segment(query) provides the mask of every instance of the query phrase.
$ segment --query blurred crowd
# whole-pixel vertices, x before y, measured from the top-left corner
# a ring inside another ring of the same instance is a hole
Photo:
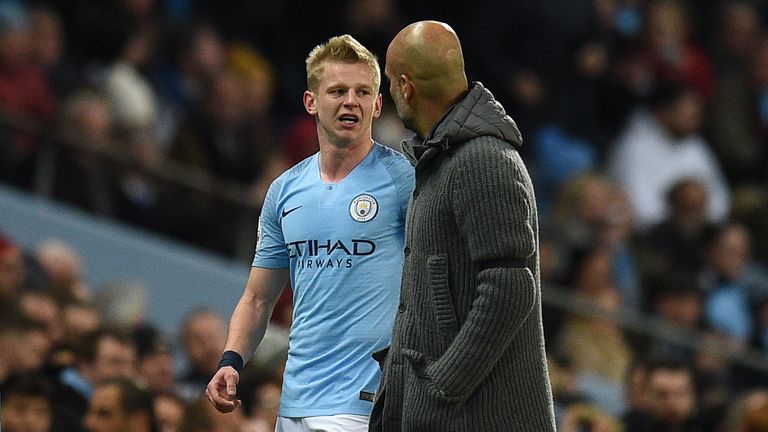
[[[366,0],[323,2],[244,0],[60,0],[38,1],[0,0],[0,121],[0,163],[0,181],[31,192],[40,176],[52,178],[51,195],[58,200],[231,256],[238,236],[239,211],[210,196],[192,195],[147,173],[146,167],[169,171],[181,165],[243,187],[257,207],[271,179],[316,150],[315,124],[299,103],[306,85],[303,59],[311,48],[334,34],[351,33],[383,59],[389,39],[405,24],[421,18],[450,22],[462,39],[470,80],[480,80],[494,92],[524,133],[523,155],[533,175],[540,207],[542,275],[545,286],[558,286],[616,314],[643,314],[732,353],[754,350],[768,357],[768,83],[768,1],[756,0],[477,0],[473,2]],[[201,394],[224,346],[225,323],[206,309],[190,314],[174,336],[161,333],[138,314],[121,314],[110,296],[87,286],[75,249],[54,240],[27,252],[15,246],[12,231],[0,239],[0,363],[4,431],[118,431],[107,415],[143,413],[159,421],[162,431],[271,431],[277,402],[284,335],[278,331],[271,348],[243,374],[245,410],[215,416]],[[628,330],[610,319],[582,315],[547,306],[543,315],[560,431],[658,431],[747,432],[768,430],[768,373],[731,362],[715,354]],[[386,110],[373,126],[376,139],[395,148],[407,136],[383,90]],[[104,408],[93,394],[112,390],[145,402]],[[133,161],[130,169],[115,169],[98,156],[102,153],[118,153]],[[290,324],[290,301],[282,301],[275,316],[278,330]],[[73,143],[50,160],[43,157],[52,140]],[[26,420],[38,426],[13,426]]]

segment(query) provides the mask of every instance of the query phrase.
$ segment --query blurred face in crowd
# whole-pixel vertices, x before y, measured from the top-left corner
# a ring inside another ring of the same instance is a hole
[[[735,2],[729,5],[725,5],[721,31],[723,44],[733,53],[744,55],[749,53],[759,39],[761,28],[759,13],[755,5],[745,2]]]
[[[51,420],[52,416],[51,411],[50,402],[44,397],[20,394],[12,394],[7,396],[4,395],[0,409],[3,431],[10,432],[49,432],[51,427]]]
[[[659,369],[652,372],[648,378],[648,391],[649,397],[647,401],[649,413],[655,418],[670,424],[683,424],[691,415],[694,408],[694,391],[692,379],[689,373],[684,370]]]
[[[63,337],[63,329],[61,323],[61,312],[59,306],[50,295],[34,292],[24,294],[20,300],[20,307],[24,316],[30,318],[44,327],[46,335],[53,345],[61,341]]]
[[[224,322],[221,318],[213,314],[203,313],[192,318],[187,325],[184,334],[184,338],[185,350],[192,366],[199,371],[214,373],[218,366],[218,362],[226,342],[226,331]]]
[[[130,427],[130,416],[124,410],[122,406],[122,395],[119,386],[115,385],[103,385],[97,387],[92,397],[84,420],[84,424],[88,432],[133,432]]]
[[[35,62],[44,67],[51,67],[56,65],[63,54],[64,48],[64,39],[63,26],[60,19],[53,10],[45,9],[36,9],[30,12],[30,27],[32,47],[32,55]]]
[[[611,256],[606,250],[595,250],[590,256],[585,259],[576,276],[575,285],[579,291],[583,293],[603,295],[608,292],[615,291],[615,277],[612,266]]]
[[[703,115],[703,103],[700,97],[692,90],[688,90],[683,93],[673,102],[663,110],[661,118],[669,133],[679,138],[683,138],[698,133],[701,127]]]
[[[70,342],[74,342],[78,341],[97,330],[101,322],[100,314],[92,307],[76,303],[72,303],[65,306],[62,315],[63,326],[64,326],[65,339]]]
[[[674,47],[684,42],[687,34],[687,25],[686,12],[681,2],[677,0],[657,0],[651,2],[647,13],[647,33],[653,45],[658,49],[662,49]]]
[[[16,296],[21,288],[25,275],[21,251],[17,248],[13,247],[0,251],[0,300],[5,299],[12,298]]]
[[[173,357],[169,350],[162,349],[146,355],[139,360],[139,374],[143,381],[150,390],[154,392],[172,392],[176,386],[175,373],[175,365]]]
[[[321,142],[328,142],[340,147],[346,147],[370,140],[373,119],[378,118],[381,113],[382,96],[377,93],[373,72],[367,63],[326,62],[323,66],[322,75],[316,89],[307,90],[304,95],[304,102],[307,112],[316,118]]]
[[[721,276],[731,280],[738,279],[749,262],[751,245],[749,233],[743,227],[736,225],[732,225],[721,232],[710,250],[712,264]]]
[[[245,111],[246,95],[241,88],[241,82],[237,75],[230,71],[226,71],[216,75],[211,82],[206,101],[206,107],[217,126],[222,127],[236,127],[245,117]]]
[[[0,31],[0,69],[11,70],[17,70],[26,66],[29,60],[31,52],[30,49],[30,34],[27,28],[17,28]]]
[[[657,300],[654,309],[658,316],[672,324],[684,327],[692,328],[696,328],[701,318],[703,312],[702,305],[702,300],[699,294],[695,292],[680,292],[663,295]]]
[[[10,328],[0,332],[0,363],[10,370],[18,372],[30,372],[41,368],[45,363],[48,357],[51,346],[50,341],[42,329],[35,327],[27,327],[23,328]]]
[[[185,404],[179,399],[165,395],[159,395],[155,397],[153,405],[156,419],[160,430],[160,432],[176,432],[181,424],[184,414]]]
[[[104,337],[99,341],[94,362],[94,370],[97,381],[114,378],[123,377],[131,377],[135,375],[136,352],[135,348],[130,344],[125,343],[112,337]]]
[[[190,39],[190,44],[185,51],[185,55],[182,58],[182,69],[187,73],[194,75],[204,75],[222,69],[225,63],[225,44],[215,28],[210,26],[203,25],[195,29]]]
[[[683,228],[694,229],[703,225],[706,221],[706,211],[708,200],[707,190],[703,184],[697,181],[686,181],[676,186],[670,197],[669,205],[672,212],[672,217],[677,224]]]

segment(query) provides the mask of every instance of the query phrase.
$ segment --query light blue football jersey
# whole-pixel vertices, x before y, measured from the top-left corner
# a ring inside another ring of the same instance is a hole
[[[380,378],[379,366],[371,357],[371,353],[388,345],[398,302],[403,259],[404,225],[408,201],[414,185],[414,170],[404,156],[375,142],[371,151],[345,179],[338,183],[327,183],[321,180],[317,153],[287,171],[272,183],[267,193],[259,222],[259,236],[253,266],[268,268],[289,268],[294,300],[293,322],[290,330],[288,358],[284,377],[280,416],[301,417],[341,414],[369,415],[372,407],[371,397],[376,391]]]

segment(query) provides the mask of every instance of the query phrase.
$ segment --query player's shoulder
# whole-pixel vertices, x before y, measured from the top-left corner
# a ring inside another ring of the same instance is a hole
[[[375,154],[377,162],[383,165],[393,176],[397,177],[413,172],[413,167],[407,157],[398,151],[377,142],[374,142],[373,150]]]
[[[314,153],[287,170],[283,175],[287,179],[291,179],[299,176],[303,174],[313,166],[318,156],[318,153]]]
[[[374,151],[378,159],[383,161],[384,160],[391,161],[395,163],[403,162],[408,163],[406,156],[402,153],[390,147],[375,141],[374,140],[372,152]]]
[[[302,175],[308,171],[317,157],[317,153],[315,153],[285,171],[275,179],[272,182],[267,193],[267,199],[277,199],[291,189],[291,186],[301,179]]]
[[[273,181],[273,185],[278,185],[283,186],[293,181],[308,171],[314,164],[317,157],[317,153],[314,153],[285,171]]]

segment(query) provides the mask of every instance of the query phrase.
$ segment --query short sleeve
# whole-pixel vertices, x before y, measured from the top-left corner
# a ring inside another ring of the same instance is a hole
[[[277,180],[271,184],[264,201],[258,223],[258,236],[256,249],[254,259],[252,264],[254,267],[273,268],[287,268],[289,265],[289,259],[276,207],[281,183]]]

